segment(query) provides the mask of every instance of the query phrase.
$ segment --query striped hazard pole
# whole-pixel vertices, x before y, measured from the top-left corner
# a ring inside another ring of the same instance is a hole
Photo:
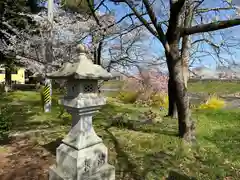
[[[51,81],[50,79],[46,79],[44,88],[42,94],[43,92],[43,98],[44,108],[44,112],[50,112],[51,110],[51,100],[52,92]]]

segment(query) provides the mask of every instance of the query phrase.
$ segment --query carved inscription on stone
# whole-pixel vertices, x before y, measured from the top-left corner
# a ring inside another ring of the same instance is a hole
[[[91,160],[89,159],[85,159],[84,164],[84,172],[87,173],[90,171],[91,165]]]
[[[100,166],[104,164],[105,164],[105,160],[106,156],[104,153],[102,153],[98,155],[98,166]]]

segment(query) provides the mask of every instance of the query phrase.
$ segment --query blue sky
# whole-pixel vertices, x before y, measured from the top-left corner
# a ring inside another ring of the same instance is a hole
[[[213,32],[217,35],[213,35],[214,40],[215,44],[217,44],[221,43],[221,41],[222,37],[220,36],[219,32],[223,33],[228,42],[230,43],[234,42],[230,38],[235,39],[239,38],[239,43],[240,41],[240,35],[238,32],[240,28],[240,26],[238,27],[239,26],[235,27],[224,30]],[[201,59],[201,62],[195,64],[195,66],[199,66],[203,65],[214,69],[219,62],[217,57],[213,58],[211,57],[213,56],[205,56],[201,53],[197,53],[197,56],[203,56]],[[222,51],[220,54],[221,57],[226,59],[230,61],[231,63],[234,59],[235,62],[240,63],[240,51],[240,43],[238,48],[236,45],[236,48],[231,48],[231,56],[229,53]],[[147,44],[150,44],[151,48],[147,47],[145,47],[151,49],[152,52],[160,56],[162,56],[164,52],[162,46],[157,38],[151,37],[147,43],[143,43],[148,45],[145,46],[150,46]],[[116,14],[115,12],[116,19],[120,19],[123,16],[128,12],[130,12],[130,11],[126,6],[124,7],[120,5],[117,6],[112,4],[108,4],[111,9],[115,9]],[[235,15],[235,12],[231,11],[223,11],[223,13],[219,14],[217,14],[217,18],[221,20],[226,19],[226,17],[231,15]],[[205,7],[224,7],[224,4],[218,3],[221,1],[210,1],[208,0],[206,5],[205,3]],[[216,15],[212,13],[208,13],[206,17],[207,17],[209,21],[208,22],[212,21]],[[210,51],[211,47],[208,45],[204,43],[202,43],[202,49]],[[202,38],[200,33],[200,35],[195,35],[191,38],[194,39]]]
[[[156,55],[161,56],[164,54],[163,48],[159,41],[155,38],[151,35],[148,41],[143,43],[146,44],[146,48],[151,49],[151,53]],[[112,3],[108,3],[108,7],[116,13],[114,13],[117,20],[124,16],[125,14],[130,12],[129,8],[126,7],[128,6],[119,5],[115,5]],[[216,61],[210,56],[204,56],[201,60],[201,64],[196,64],[196,66],[203,65],[211,68],[215,68],[216,65]],[[230,51],[234,53],[234,54],[235,55],[231,56],[227,53],[221,53],[221,56],[231,61],[232,59],[238,63],[240,63],[240,54],[240,50],[238,50],[234,48]],[[223,32],[229,36],[228,40],[229,38],[230,40],[230,35],[240,39],[240,36],[238,32],[240,28],[240,27],[233,27],[235,28],[230,28],[221,32]],[[210,1],[208,0],[206,6],[211,7],[218,7],[222,5],[218,3],[220,2],[218,1]],[[220,20],[221,19],[225,19],[225,16],[233,14],[233,12],[229,11],[227,12],[229,13],[223,13],[219,15]],[[219,43],[221,39],[221,36],[215,34],[214,38],[217,43]],[[204,49],[209,50],[210,48],[208,45],[204,44],[202,45]],[[214,16],[216,15],[212,14],[208,14],[208,19],[210,19]],[[192,39],[200,38],[199,36],[195,35]],[[103,8],[99,10],[105,12],[105,9]],[[199,53],[196,55],[200,56],[203,54]]]

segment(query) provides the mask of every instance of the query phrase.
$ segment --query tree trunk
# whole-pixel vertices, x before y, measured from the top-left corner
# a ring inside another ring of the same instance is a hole
[[[181,63],[181,60],[179,56],[174,53],[178,50],[177,49],[173,49],[177,47],[178,46],[175,46],[171,47],[171,52],[167,53],[166,53],[168,69],[169,71],[170,87],[172,90],[172,98],[174,98],[175,99],[170,101],[176,103],[178,119],[178,125],[179,137],[183,138],[187,141],[191,141],[193,138],[192,127],[192,123],[190,119],[189,98],[188,99],[187,89],[185,86]]]
[[[191,37],[188,35],[186,35],[182,37],[181,57],[182,65],[182,70],[184,81],[185,86],[187,89],[187,84],[189,77],[189,71],[188,71],[190,55],[191,41]],[[183,16],[183,28],[188,28],[192,26],[193,16],[193,14],[194,4],[189,1],[187,1],[186,4],[186,9]]]
[[[177,117],[177,109],[175,99],[176,99],[175,95],[175,93],[176,95],[175,90],[173,86],[173,82],[172,78],[169,78],[168,83],[168,113],[166,117],[178,118]]]
[[[94,47],[94,64],[101,65],[102,65],[101,60],[101,56],[103,45],[104,36],[99,42],[96,42],[96,39],[93,35],[93,43],[96,44],[96,47]]]
[[[5,85],[4,89],[6,93],[12,90],[12,84],[11,73],[11,69],[9,68],[5,68]]]
[[[185,51],[182,55],[181,59],[182,67],[182,74],[185,88],[187,88],[187,85],[189,77],[189,69],[188,71],[189,63],[189,52],[190,48],[188,47],[186,47]],[[187,43],[189,44],[189,39]]]
[[[98,65],[102,65],[101,62],[101,55],[103,43],[103,40],[101,40],[98,45],[97,51],[97,55],[96,64]]]

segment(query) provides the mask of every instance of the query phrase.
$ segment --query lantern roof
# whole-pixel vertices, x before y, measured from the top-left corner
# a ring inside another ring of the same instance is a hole
[[[112,74],[108,72],[102,66],[94,64],[91,59],[88,58],[86,53],[87,53],[85,46],[81,44],[80,44],[77,46],[79,54],[78,61],[74,63],[70,63],[68,62],[63,64],[63,66],[57,71],[50,73],[47,74],[47,77],[51,79],[89,79],[104,80],[108,80],[112,78],[113,78]]]

